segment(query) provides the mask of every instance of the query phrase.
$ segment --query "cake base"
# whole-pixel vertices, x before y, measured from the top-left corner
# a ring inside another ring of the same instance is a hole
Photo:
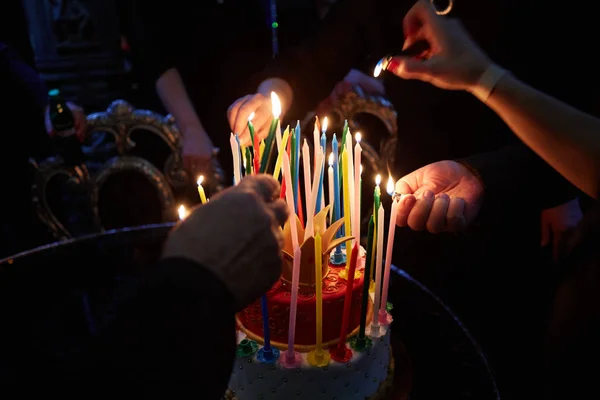
[[[379,387],[376,393],[367,398],[367,400],[390,400],[393,390],[393,383],[395,371],[395,363],[391,346],[390,344],[389,349],[389,355],[388,372],[386,377],[384,381],[380,383]],[[240,400],[234,393],[231,389],[228,389],[223,397],[223,400]]]

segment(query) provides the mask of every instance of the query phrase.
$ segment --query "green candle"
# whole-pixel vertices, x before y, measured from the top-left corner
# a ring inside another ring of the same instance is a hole
[[[245,150],[245,159],[246,161],[245,166],[246,172],[246,176],[248,176],[252,174],[252,157],[251,152],[249,147],[246,147]]]
[[[381,177],[380,175],[377,175],[376,180],[376,186],[374,190],[374,204],[373,215],[376,227],[378,222],[377,219],[378,218],[377,211],[379,210],[381,193],[380,189]],[[373,281],[374,268],[375,256],[371,260],[371,278]],[[378,239],[375,232],[375,238],[373,244],[374,249]]]
[[[291,164],[290,169],[291,167],[291,173],[293,188],[293,193],[295,202],[295,206],[297,203],[298,194],[297,191],[297,187],[293,184],[296,180],[296,178],[298,171],[296,170],[297,146],[296,130],[294,129],[292,132],[290,140],[291,142]],[[296,209],[297,211],[297,206]]]
[[[262,173],[266,173],[269,166],[274,166],[276,156],[276,152],[274,151],[275,143],[275,132],[277,128],[278,122],[278,118],[273,118],[265,144],[265,150],[261,160],[260,171]]]
[[[254,142],[255,132],[254,126],[251,122],[254,116],[254,112],[249,116],[248,121],[248,128],[250,133],[251,139],[251,146],[254,146]]]

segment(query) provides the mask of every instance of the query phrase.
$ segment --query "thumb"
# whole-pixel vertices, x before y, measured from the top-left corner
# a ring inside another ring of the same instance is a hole
[[[411,57],[395,56],[390,61],[386,69],[386,70],[403,79],[415,79],[425,81],[429,81],[433,73],[433,67],[430,59],[423,60]]]
[[[399,194],[413,194],[418,187],[416,178],[414,172],[403,177],[396,182],[395,188],[395,192]]]

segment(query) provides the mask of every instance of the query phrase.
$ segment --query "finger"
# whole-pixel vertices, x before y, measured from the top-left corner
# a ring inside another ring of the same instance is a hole
[[[234,126],[235,124],[235,120],[240,107],[251,97],[251,95],[247,95],[238,99],[231,104],[227,111],[227,117],[230,124],[230,128],[235,132]]]
[[[426,190],[422,196],[418,197],[416,202],[413,208],[408,217],[407,223],[410,228],[414,230],[419,231],[424,230],[432,208],[434,200],[434,194],[431,190]]]
[[[400,199],[397,211],[396,221],[396,225],[400,227],[404,227],[408,226],[407,221],[411,211],[416,203],[416,199],[414,195],[410,194],[404,195]]]
[[[282,199],[277,199],[268,205],[269,209],[270,208],[274,215],[275,220],[278,226],[281,227],[284,225],[288,218],[289,213],[288,211],[289,209],[286,202]]]
[[[403,30],[405,37],[409,38],[413,36],[423,28],[428,29],[435,27],[436,23],[439,23],[439,18],[434,7],[429,0],[420,0],[408,11],[403,20]]]
[[[395,192],[399,194],[413,194],[418,187],[417,182],[415,178],[415,174],[411,173],[402,178],[396,182],[395,188]]]
[[[442,194],[434,199],[433,205],[426,224],[427,230],[432,233],[438,233],[443,232],[446,228],[446,217],[448,208],[450,201],[450,197],[446,194]]]
[[[255,125],[255,133],[258,137],[259,141],[266,138],[268,136],[270,124],[270,119],[265,119],[259,124]]]
[[[271,176],[266,174],[258,174],[260,175],[251,176],[244,179],[241,182],[238,186],[245,190],[249,189],[257,193],[261,199],[268,203],[272,202],[279,197],[280,186],[278,181]]]
[[[438,66],[434,57],[424,60],[411,57],[399,56],[394,56],[386,68],[386,70],[401,78],[409,80],[419,80],[427,82],[430,82],[438,71]]]
[[[464,214],[465,208],[465,203],[464,199],[460,198],[451,198],[449,204],[447,213],[446,230],[450,232],[457,232],[461,231],[465,229],[467,224]]]
[[[255,113],[260,109],[264,102],[266,98],[259,94],[257,94],[250,97],[238,110],[236,118],[235,127],[238,131],[242,131],[244,126],[247,125],[249,116],[254,112]],[[256,114],[255,119],[257,118]]]

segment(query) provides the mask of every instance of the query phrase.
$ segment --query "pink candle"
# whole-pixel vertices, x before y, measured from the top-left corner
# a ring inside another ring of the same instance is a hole
[[[395,232],[395,223],[399,202],[398,200],[394,199],[392,203],[388,232],[388,236],[385,259],[385,265],[383,285],[380,309],[379,308],[380,319],[380,323],[387,324],[387,318],[386,309],[389,284],[389,278],[393,251],[393,247]],[[381,319],[383,314],[384,321]]]
[[[293,262],[291,296],[288,337],[288,345],[286,357],[293,360],[295,359],[294,348],[295,332],[296,324],[297,302],[299,282],[300,265],[301,257],[301,251],[300,247],[296,247],[294,251]]]
[[[361,138],[361,134],[357,132],[355,136],[356,144],[354,148],[354,205],[352,227],[353,232],[352,233],[355,238],[355,243],[358,243],[360,246],[360,209],[361,211],[360,204],[360,192],[361,184],[360,186],[361,172],[361,155],[362,149],[360,145]]]

